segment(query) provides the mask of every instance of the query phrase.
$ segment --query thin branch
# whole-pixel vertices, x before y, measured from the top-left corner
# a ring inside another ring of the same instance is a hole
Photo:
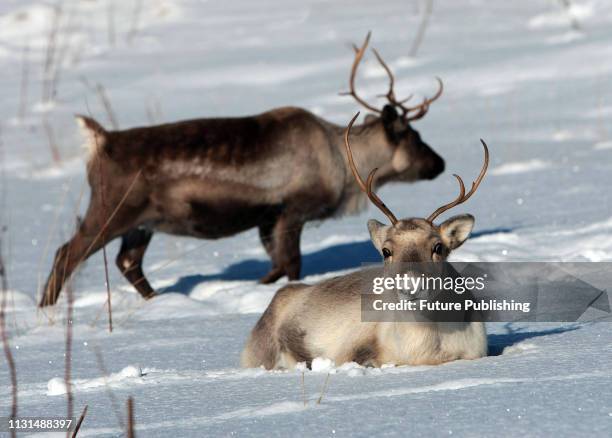
[[[113,329],[112,310],[111,296],[110,283],[108,269],[108,262],[106,248],[106,237],[104,232],[102,232],[101,237],[102,243],[103,261],[105,277],[105,282],[107,293],[109,332],[112,333]],[[103,221],[102,213],[106,210],[105,196],[104,177],[101,166],[101,160],[97,157],[98,167],[98,171],[100,179],[100,189],[101,207],[102,205],[100,221]]]
[[[429,19],[433,9],[433,0],[425,0],[426,4],[418,30],[414,41],[409,53],[411,57],[416,57],[418,51],[424,38],[425,33],[428,25]]]
[[[7,275],[4,262],[2,256],[2,241],[0,237],[0,275],[1,291],[2,295],[0,305],[0,337],[2,338],[3,348],[9,370],[11,383],[11,409],[10,418],[17,418],[18,401],[17,396],[17,379],[16,368],[5,326],[5,310],[8,291],[8,284]],[[11,429],[11,437],[15,438],[16,434],[15,429]]]
[[[96,86],[96,91],[101,102],[107,114],[109,120],[114,130],[119,130],[119,125],[117,119],[113,110],[109,99],[106,93],[105,88],[99,82]]]
[[[143,0],[135,0],[134,8],[132,17],[132,21],[130,30],[127,35],[126,39],[129,45],[131,44],[138,31],[141,13],[142,13],[142,6]]]
[[[59,149],[57,146],[53,129],[46,116],[43,119],[43,127],[46,134],[52,158],[55,164],[60,164],[61,160]]]
[[[103,259],[105,278],[105,282],[107,293],[109,332],[112,333],[113,329],[111,296],[110,283],[108,271],[108,262],[106,248],[106,237],[104,231],[101,232]],[[100,180],[100,191],[101,207],[100,222],[103,223],[103,214],[106,209],[104,179],[104,174],[102,170],[102,162],[100,158],[96,156],[96,160],[98,165],[98,172]],[[114,118],[110,104],[106,98],[101,85],[98,84],[98,89],[103,100],[103,102],[107,102],[107,110],[110,116]],[[95,138],[96,143],[98,142],[98,138],[96,135]],[[96,145],[97,150],[99,145]]]
[[[47,233],[47,237],[45,245],[38,262],[37,275],[37,292],[36,301],[40,301],[42,290],[41,286],[42,280],[41,275],[43,264],[47,256],[53,236],[55,235],[58,229],[60,216],[63,210],[69,194],[69,190],[68,188],[64,191],[59,203],[59,207],[54,215],[54,219]],[[83,183],[75,207],[74,214],[77,215],[81,200],[84,194],[85,183]],[[37,308],[37,313],[41,309]]]
[[[77,422],[74,430],[71,436],[71,438],[76,438],[79,431],[83,422],[88,409],[88,405],[85,405],[85,406]]]
[[[127,401],[127,427],[126,434],[127,438],[133,438],[135,437],[134,430],[134,425],[133,402],[133,398],[130,396]]]
[[[56,55],[57,43],[57,37],[59,32],[60,24],[63,12],[62,3],[60,0],[53,8],[54,12],[53,20],[51,26],[47,39],[47,43],[43,73],[43,82],[42,101],[46,102],[51,99],[52,91],[51,89],[52,85],[52,73]]]
[[[49,94],[52,99],[56,98],[62,72],[62,68],[72,45],[71,33],[80,31],[80,21],[76,23],[77,30],[73,24],[76,9],[71,8],[68,17],[64,22],[64,28],[60,27],[58,31],[58,36],[56,45],[59,49],[55,58],[51,76]],[[63,44],[60,44],[59,34],[63,34]]]
[[[330,373],[328,373],[324,382],[324,384],[322,388],[321,393],[316,403],[317,405],[321,403],[322,400],[327,389],[328,384],[330,376]]]
[[[98,347],[94,347],[94,351],[98,367],[102,374],[103,379],[106,391],[108,396],[111,403],[112,408],[115,414],[120,429],[124,428],[124,419],[121,415],[119,408],[119,404],[117,400],[108,383],[107,377],[109,373],[105,365],[103,357],[101,352]]]
[[[0,290],[1,294],[0,301],[0,338],[2,339],[3,349],[9,370],[11,385],[11,418],[16,418],[18,407],[17,377],[15,364],[6,330],[6,324],[5,313],[8,290],[8,276],[3,257],[2,235],[6,229],[4,225],[0,222]],[[2,152],[2,171],[3,187],[6,187],[4,168],[4,154],[3,143],[0,130],[0,152]],[[4,211],[6,199],[4,189],[3,188],[0,199]],[[13,428],[11,431],[11,437],[15,437],[16,433]]]
[[[125,424],[121,414],[119,404],[115,395],[110,387],[108,383],[108,370],[105,364],[104,359],[100,350],[95,344],[93,349],[96,360],[97,365],[103,379],[105,389],[111,405],[111,407],[115,415],[119,428],[123,429]]]
[[[67,417],[70,418],[73,416],[73,400],[71,376],[72,346],[73,309],[73,298],[74,298],[72,286],[70,281],[66,284],[67,304],[66,327],[65,354],[65,373],[64,378],[66,386],[67,408]]]

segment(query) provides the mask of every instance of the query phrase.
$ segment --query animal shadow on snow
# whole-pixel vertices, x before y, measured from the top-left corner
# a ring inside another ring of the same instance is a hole
[[[528,339],[551,335],[559,334],[580,329],[582,327],[578,324],[573,324],[565,326],[536,331],[523,331],[527,328],[523,327],[514,328],[513,323],[508,323],[504,326],[506,333],[502,334],[488,334],[488,356],[500,356],[505,348],[516,344]]]
[[[370,240],[335,245],[302,255],[302,277],[356,268],[366,264],[377,263],[381,262],[381,257],[372,244]],[[181,277],[173,284],[161,289],[159,293],[176,292],[188,295],[200,284],[209,281],[226,280],[230,281],[243,280],[257,280],[265,275],[270,270],[270,261],[258,259],[249,259],[232,264],[220,273],[205,275],[198,274]],[[473,233],[471,239],[492,234],[512,232],[511,228],[496,228]]]

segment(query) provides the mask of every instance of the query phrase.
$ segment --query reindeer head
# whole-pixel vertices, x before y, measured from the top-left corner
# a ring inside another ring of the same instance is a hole
[[[443,91],[443,82],[436,77],[439,86],[438,90],[433,97],[424,99],[422,103],[415,106],[406,106],[405,103],[412,98],[412,94],[404,99],[397,99],[394,90],[395,78],[390,68],[376,49],[372,49],[375,56],[389,77],[389,88],[386,94],[378,97],[386,97],[388,103],[381,109],[374,107],[356,93],[355,82],[358,67],[365,54],[371,34],[369,32],[362,46],[358,47],[354,45],[355,57],[352,67],[349,81],[350,91],[340,94],[352,96],[358,103],[374,113],[366,116],[366,123],[373,123],[379,120],[383,126],[387,142],[395,147],[391,164],[393,172],[380,178],[378,182],[383,183],[388,180],[403,181],[413,181],[419,179],[433,179],[444,171],[444,160],[427,144],[422,140],[420,134],[413,128],[411,123],[420,119],[425,116],[429,109],[430,104],[439,98]]]
[[[384,258],[385,264],[396,262],[438,262],[446,260],[451,251],[462,245],[469,236],[473,227],[475,219],[472,215],[467,214],[455,216],[437,225],[433,221],[442,213],[454,207],[467,201],[477,189],[485,175],[488,166],[489,154],[487,145],[481,140],[484,150],[484,162],[479,176],[472,184],[470,191],[466,195],[464,182],[458,175],[454,175],[459,184],[460,192],[457,198],[453,201],[440,207],[427,218],[409,218],[398,220],[392,212],[376,194],[371,187],[377,168],[371,171],[366,182],[362,180],[354,163],[349,140],[350,130],[359,113],[357,113],[350,122],[345,132],[344,140],[350,167],[355,178],[362,191],[366,193],[371,202],[375,205],[389,218],[391,225],[386,225],[376,220],[369,220],[368,227],[372,242]]]

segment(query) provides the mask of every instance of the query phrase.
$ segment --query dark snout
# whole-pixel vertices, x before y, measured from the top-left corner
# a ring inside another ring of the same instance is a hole
[[[428,146],[425,147],[430,150],[430,154],[425,164],[422,168],[420,174],[420,179],[433,179],[442,173],[445,169],[445,164],[444,159],[440,156]]]

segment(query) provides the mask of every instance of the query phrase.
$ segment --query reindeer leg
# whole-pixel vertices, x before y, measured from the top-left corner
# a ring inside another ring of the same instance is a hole
[[[70,277],[78,265],[100,249],[101,249],[103,242],[102,238],[99,234],[100,227],[96,215],[92,214],[92,209],[90,208],[87,215],[80,225],[78,230],[72,238],[58,249],[55,255],[53,266],[46,283],[39,307],[43,307],[55,304],[65,283]],[[105,237],[106,242],[111,241],[115,236],[110,229]]]
[[[87,212],[76,233],[71,239],[57,250],[52,269],[47,280],[39,306],[42,307],[55,304],[65,283],[73,273],[80,263],[84,261],[110,241],[136,226],[137,210],[122,209],[117,212],[112,220],[108,222],[110,214],[105,212],[110,209],[103,207],[99,196],[96,196],[96,192],[92,192],[92,196]],[[115,205],[119,202],[108,204]]]
[[[301,263],[300,240],[302,230],[304,224],[300,222],[294,222],[289,226],[287,226],[286,232],[282,247],[282,263],[289,280],[292,281],[300,279]]]
[[[271,255],[273,266],[270,272],[259,281],[264,284],[273,283],[284,275],[288,276],[289,280],[295,280],[299,279],[301,267],[300,241],[300,237],[303,226],[303,223],[282,215],[273,227],[272,236],[273,247]]]
[[[274,243],[273,232],[275,224],[275,221],[269,221],[259,226],[259,235],[263,246],[271,260],[272,266],[268,274],[260,279],[260,283],[265,284],[273,283],[285,274],[282,267],[277,264],[274,248]]]
[[[155,292],[145,277],[142,268],[142,263],[145,252],[152,238],[153,234],[152,230],[141,228],[134,228],[123,235],[121,247],[116,259],[116,263],[119,269],[124,276],[141,295],[146,299],[150,298],[155,295]]]
[[[274,253],[273,236],[273,230],[275,223],[273,222],[266,222],[259,226],[259,234],[260,240],[263,246],[270,258],[272,258]],[[274,260],[271,261],[274,263]]]

